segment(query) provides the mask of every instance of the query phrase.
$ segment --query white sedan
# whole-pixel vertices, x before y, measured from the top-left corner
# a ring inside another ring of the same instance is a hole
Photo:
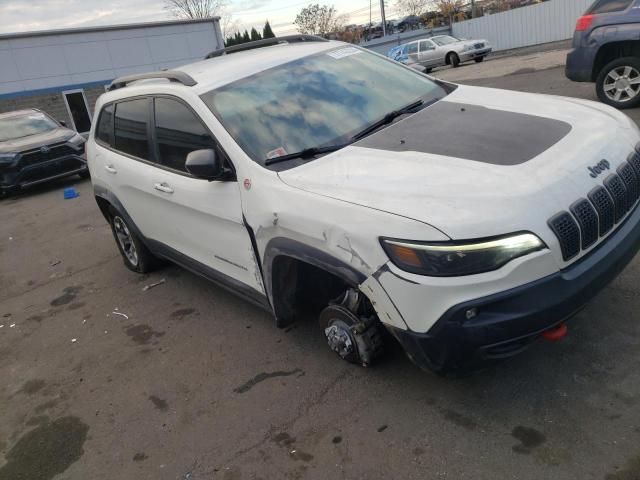
[[[436,67],[447,65],[452,65],[455,69],[460,63],[472,60],[479,63],[492,52],[492,45],[486,40],[463,40],[447,35],[443,35],[414,41],[393,48],[387,53],[388,57],[413,67],[424,68],[427,72]]]

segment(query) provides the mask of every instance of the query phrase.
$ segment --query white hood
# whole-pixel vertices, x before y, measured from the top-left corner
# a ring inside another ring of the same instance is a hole
[[[495,159],[497,163],[419,151],[395,151],[366,147],[367,143],[382,144],[392,135],[409,129],[408,121],[421,114],[425,133],[442,119],[429,114],[429,107],[369,137],[364,141],[280,174],[281,179],[288,185],[318,194],[407,217],[432,225],[454,239],[479,238],[521,231],[533,231],[550,245],[557,242],[547,224],[549,218],[584,196],[627,159],[640,137],[634,124],[623,114],[595,103],[566,98],[473,87],[462,86],[439,103],[449,102],[448,107],[460,104],[485,107],[496,112],[512,112],[557,120],[568,125],[568,133],[533,157],[517,164],[509,164],[509,159]],[[500,150],[501,145],[485,145],[467,125],[464,131],[457,131],[455,126],[442,142],[458,142],[450,148],[470,151],[477,142],[478,155],[489,154],[484,148]],[[602,158],[609,161],[612,170],[591,178],[588,167],[596,165]],[[491,133],[493,144],[500,125],[478,125],[478,129]],[[504,143],[513,150],[514,138],[504,138]],[[523,132],[523,137],[531,138],[530,132]]]

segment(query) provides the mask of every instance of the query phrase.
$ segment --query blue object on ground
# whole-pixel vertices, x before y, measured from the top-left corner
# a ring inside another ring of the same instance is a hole
[[[68,187],[70,188],[65,188],[63,193],[64,195],[64,199],[72,199],[78,197],[79,197],[79,193],[72,187]]]

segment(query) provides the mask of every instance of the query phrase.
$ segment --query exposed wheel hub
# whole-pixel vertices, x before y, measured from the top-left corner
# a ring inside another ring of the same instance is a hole
[[[355,350],[354,345],[354,341],[347,326],[342,321],[334,321],[332,325],[325,329],[325,334],[330,348],[344,359],[346,359],[353,354]]]
[[[368,302],[363,301],[358,292],[354,290],[349,290],[339,304],[328,305],[320,314],[320,323],[323,328],[329,347],[346,361],[367,366],[378,356],[382,353],[383,344],[380,326],[376,316],[368,307]]]

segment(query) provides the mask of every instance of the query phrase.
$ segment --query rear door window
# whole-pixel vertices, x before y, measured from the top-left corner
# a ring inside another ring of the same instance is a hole
[[[189,153],[196,150],[215,148],[215,142],[199,118],[187,106],[176,100],[160,97],[155,99],[155,135],[160,164],[175,170],[186,171],[185,164],[186,158]]]
[[[616,12],[622,11],[627,9],[631,4],[634,0],[597,0],[590,8],[587,13],[590,14],[596,14]]]
[[[429,40],[425,40],[420,42],[420,52],[424,52],[429,50],[433,50],[435,48],[432,42],[428,41]]]
[[[149,99],[143,98],[141,99],[130,100],[117,103],[115,111],[115,126],[114,130],[115,144],[115,148],[120,151],[142,159],[149,160],[149,143],[147,131],[149,116]]]
[[[96,138],[101,141],[112,147],[114,146],[113,129],[113,115],[114,105],[108,105],[103,108],[100,114],[96,130]]]

